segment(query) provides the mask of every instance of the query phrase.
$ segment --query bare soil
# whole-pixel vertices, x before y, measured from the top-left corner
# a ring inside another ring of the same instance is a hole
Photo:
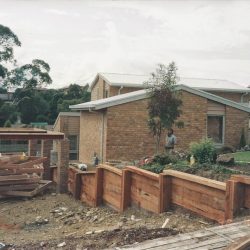
[[[43,195],[30,199],[0,199],[0,241],[9,246],[8,249],[91,249],[101,249],[131,244],[149,239],[157,238],[176,234],[182,232],[188,232],[201,229],[215,224],[214,223],[189,213],[185,210],[179,208],[159,215],[136,209],[131,208],[121,214],[107,207],[92,208],[78,201],[66,194],[56,194],[51,191]],[[167,218],[170,219],[165,229],[161,228]],[[65,242],[65,246],[58,247],[59,244]]]

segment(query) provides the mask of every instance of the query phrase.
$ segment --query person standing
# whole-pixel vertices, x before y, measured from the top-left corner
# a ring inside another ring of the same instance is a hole
[[[166,140],[165,149],[167,153],[171,153],[174,148],[174,147],[176,144],[177,140],[175,134],[174,136],[174,132],[172,128],[171,127],[168,131],[166,138]]]

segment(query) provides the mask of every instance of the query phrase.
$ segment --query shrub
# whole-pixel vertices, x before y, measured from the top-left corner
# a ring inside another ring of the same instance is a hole
[[[4,127],[11,127],[11,121],[10,120],[6,120],[5,124],[4,122]]]
[[[176,163],[177,161],[176,157],[172,155],[166,154],[161,154],[159,155],[155,155],[152,162],[157,164],[164,165],[171,163]]]
[[[246,140],[245,136],[244,129],[242,129],[240,140],[240,146],[239,144],[240,148],[240,149],[245,147],[246,145]]]
[[[201,164],[206,163],[210,163],[214,162],[215,154],[215,147],[213,141],[210,139],[204,139],[199,143],[191,143],[190,148],[191,153],[195,158],[197,162]]]
[[[161,165],[157,163],[155,164],[146,164],[140,167],[141,168],[145,170],[147,170],[151,172],[159,174],[160,173],[162,173],[165,167],[164,165]]]

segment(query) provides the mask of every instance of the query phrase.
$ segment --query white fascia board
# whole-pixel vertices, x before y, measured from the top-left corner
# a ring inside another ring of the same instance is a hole
[[[89,102],[75,105],[70,105],[69,108],[73,110],[89,110],[95,108],[95,105],[91,104],[89,104],[87,103]]]
[[[192,87],[192,88],[200,90],[209,91],[213,91],[217,92],[215,91],[222,92],[229,92],[240,93],[244,94],[245,93],[250,93],[250,89],[231,89],[215,88],[206,88]]]
[[[118,105],[127,103],[140,100],[145,99],[147,98],[147,94],[146,92],[143,94],[138,95],[130,97],[129,97],[122,99],[114,100],[114,101],[101,104],[97,104],[95,107],[95,110],[99,110],[104,108],[108,108],[109,107]]]

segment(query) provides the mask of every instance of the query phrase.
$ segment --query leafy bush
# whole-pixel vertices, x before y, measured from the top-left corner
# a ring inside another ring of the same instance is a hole
[[[177,161],[176,157],[172,155],[166,154],[161,154],[159,155],[155,155],[152,162],[157,164],[164,165],[171,163],[176,163]]]
[[[240,146],[239,144],[240,148],[240,149],[246,146],[246,140],[245,136],[244,129],[242,129],[240,140]]]
[[[216,158],[216,152],[214,144],[212,140],[210,139],[204,139],[199,143],[193,143],[190,145],[190,149],[191,153],[195,158],[197,162],[201,164],[206,163],[213,163]]]
[[[146,164],[140,167],[141,168],[145,170],[147,170],[151,172],[159,174],[160,173],[162,173],[165,167],[166,166],[162,165],[155,163],[157,164]]]
[[[5,124],[4,122],[4,127],[11,127],[11,121],[10,120],[6,120]]]

